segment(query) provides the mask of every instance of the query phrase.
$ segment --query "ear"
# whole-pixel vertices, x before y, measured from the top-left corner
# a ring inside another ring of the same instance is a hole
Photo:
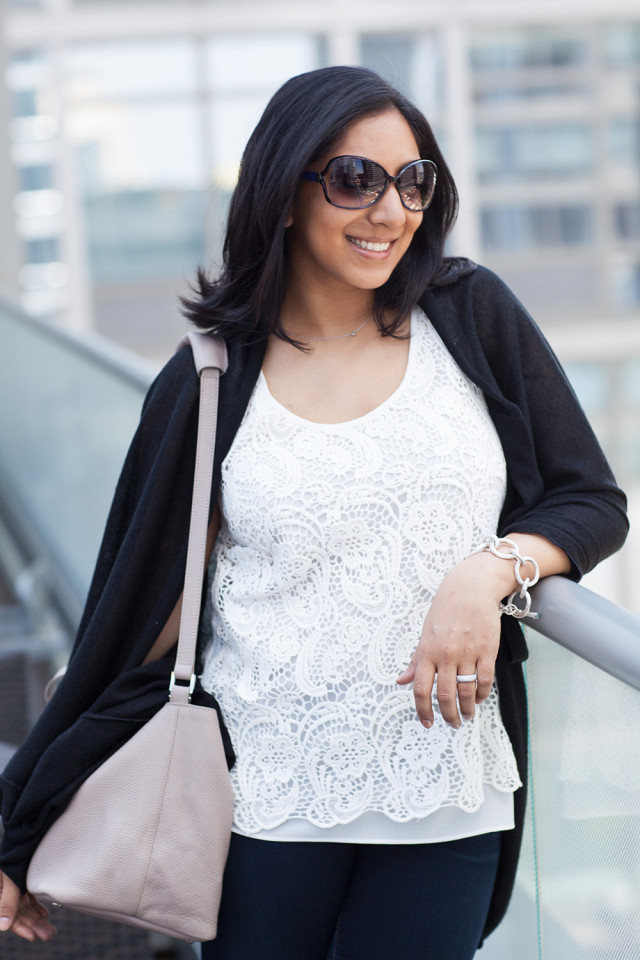
[[[285,228],[288,228],[292,226],[294,221],[292,212],[290,212],[287,217],[287,218],[285,222]]]

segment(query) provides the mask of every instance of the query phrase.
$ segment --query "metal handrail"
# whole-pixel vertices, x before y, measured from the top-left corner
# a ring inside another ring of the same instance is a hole
[[[0,292],[0,312],[21,325],[30,327],[39,334],[76,353],[92,364],[107,370],[129,384],[146,392],[159,369],[147,360],[95,331],[86,331],[78,332],[58,327],[41,318],[28,314],[13,300]]]
[[[578,656],[632,687],[640,691],[640,617],[565,577],[553,576],[544,579],[532,589],[533,607],[539,614],[539,619],[525,621],[528,627],[552,640]]]
[[[55,555],[15,489],[0,468],[0,564],[13,582],[21,570],[37,560],[45,573],[43,579],[48,585],[52,605],[61,616],[69,635],[73,637],[84,606],[84,596],[59,568]],[[3,321],[29,331],[38,340],[50,343],[61,351],[78,357],[88,368],[103,371],[112,378],[139,393],[141,401],[158,370],[146,359],[93,331],[71,331],[57,327],[46,320],[29,314],[12,298],[0,291],[0,315]]]

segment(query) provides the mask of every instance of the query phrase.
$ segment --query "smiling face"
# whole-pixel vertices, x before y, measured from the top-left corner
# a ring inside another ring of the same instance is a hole
[[[305,181],[301,182],[296,195],[288,230],[289,283],[310,293],[318,287],[336,295],[357,290],[372,292],[386,282],[408,248],[415,232],[421,223],[423,214],[403,208],[396,186],[390,185],[377,203],[363,209],[341,209],[326,202],[321,184]],[[332,157],[346,155],[366,157],[377,162],[392,176],[396,176],[405,165],[420,158],[418,147],[410,127],[400,112],[393,108],[382,113],[367,117],[353,124],[327,154],[312,164],[313,170],[322,170]]]

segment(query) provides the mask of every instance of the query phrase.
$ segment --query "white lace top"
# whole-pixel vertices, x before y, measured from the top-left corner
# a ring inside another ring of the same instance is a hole
[[[462,374],[422,311],[415,310],[408,364],[402,383],[384,403],[363,417],[339,424],[317,424],[298,417],[274,400],[261,373],[222,471],[220,501],[223,520],[217,542],[213,598],[213,640],[206,654],[202,682],[219,700],[238,759],[231,773],[236,800],[234,830],[253,835],[296,821],[315,828],[347,824],[375,813],[401,825],[449,807],[469,813],[481,809],[486,787],[509,795],[520,783],[510,743],[502,725],[495,688],[472,720],[455,732],[444,723],[434,699],[435,724],[429,731],[418,722],[411,687],[398,687],[395,679],[406,667],[417,644],[429,605],[445,573],[496,528],[505,490],[505,462],[481,392]]]

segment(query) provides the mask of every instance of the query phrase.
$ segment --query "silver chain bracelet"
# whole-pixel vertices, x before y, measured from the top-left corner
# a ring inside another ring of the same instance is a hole
[[[522,556],[515,542],[507,538],[501,538],[494,535],[489,537],[472,553],[488,552],[500,559],[513,560],[515,578],[519,586],[508,598],[506,603],[500,603],[499,607],[500,617],[504,614],[520,619],[527,617],[537,619],[539,614],[531,611],[532,599],[528,589],[537,583],[540,577],[539,567],[536,561],[530,556]],[[534,570],[534,577],[523,577],[521,571],[525,564],[531,564]],[[517,595],[524,602],[524,606],[519,606],[513,601]]]

